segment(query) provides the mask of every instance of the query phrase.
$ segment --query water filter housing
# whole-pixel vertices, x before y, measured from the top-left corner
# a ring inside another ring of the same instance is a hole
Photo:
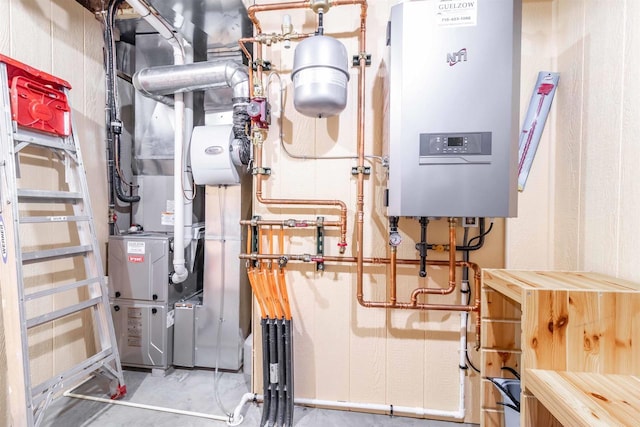
[[[510,217],[516,215],[521,18],[521,0],[424,0],[401,3],[392,7],[388,33],[389,56],[388,135],[386,151],[389,157],[388,214],[394,216],[473,217]]]

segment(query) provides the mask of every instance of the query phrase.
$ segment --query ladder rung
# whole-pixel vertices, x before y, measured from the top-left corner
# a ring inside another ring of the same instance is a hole
[[[68,142],[66,142],[64,138],[53,136],[30,134],[22,132],[18,132],[13,134],[13,140],[33,145],[36,145],[51,148],[72,151],[70,152],[75,152],[76,150],[74,145]]]
[[[100,278],[92,278],[72,283],[41,291],[26,295],[24,298],[25,301],[29,301],[40,298],[55,294],[61,293],[81,287],[96,283],[100,283]]]
[[[58,319],[67,316],[96,305],[103,301],[102,297],[96,297],[71,306],[30,319],[26,320],[26,327],[29,329]]]
[[[45,250],[22,253],[22,257],[23,263],[35,262],[48,260],[54,258],[68,257],[86,253],[91,251],[92,247],[89,245],[84,245],[78,246],[67,247]]]
[[[114,357],[112,348],[108,348],[87,359],[81,363],[75,366],[71,369],[56,376],[32,388],[32,396],[34,407],[45,397],[51,388],[65,381],[71,382],[79,375],[86,375],[101,369],[102,366],[112,361]]]
[[[17,193],[19,201],[40,202],[58,202],[67,203],[74,202],[83,198],[81,193],[75,192],[53,191],[26,189],[18,189]]]
[[[68,222],[73,222],[86,221],[91,220],[89,216],[83,215],[85,216],[39,216],[21,217],[19,221],[21,223],[45,223]]]

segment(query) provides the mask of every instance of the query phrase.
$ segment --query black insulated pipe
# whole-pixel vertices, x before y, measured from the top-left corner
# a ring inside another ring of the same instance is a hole
[[[427,277],[426,265],[427,251],[429,245],[427,243],[427,228],[429,220],[425,217],[420,217],[419,221],[421,228],[421,234],[420,242],[415,245],[416,248],[419,252],[420,261],[419,276],[422,277]]]
[[[250,161],[251,151],[251,143],[248,134],[248,128],[251,119],[246,109],[249,102],[249,97],[232,97],[233,107],[233,128],[234,139],[235,139],[241,142],[239,154],[240,160],[243,165],[248,165]]]
[[[278,409],[277,372],[278,368],[277,341],[276,334],[276,319],[268,319],[269,337],[269,383],[271,398],[271,402],[268,417],[268,426],[271,427],[275,426]]]
[[[268,320],[264,317],[261,321],[262,339],[262,351],[263,355],[262,359],[263,381],[263,391],[264,401],[263,410],[260,423],[260,426],[263,427],[267,425],[269,409],[270,411],[271,396],[269,376],[269,358],[268,360],[269,351],[268,338],[269,340]]]
[[[285,351],[286,371],[285,377],[286,391],[286,409],[284,424],[287,427],[293,426],[294,396],[293,358],[293,341],[291,331],[291,320],[284,320]]]
[[[277,319],[276,323],[278,363],[278,383],[277,387],[278,391],[278,401],[277,422],[277,426],[284,426],[284,420],[286,411],[285,380],[285,375],[286,367],[285,369],[284,332],[284,319]]]

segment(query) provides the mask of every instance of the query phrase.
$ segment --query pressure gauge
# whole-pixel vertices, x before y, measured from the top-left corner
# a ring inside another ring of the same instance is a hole
[[[400,233],[396,232],[391,232],[389,235],[389,245],[395,247],[399,246],[401,244],[402,240]]]

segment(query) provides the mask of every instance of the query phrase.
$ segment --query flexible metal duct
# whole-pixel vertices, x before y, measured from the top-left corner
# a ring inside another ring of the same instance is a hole
[[[247,67],[234,61],[227,61],[223,62],[200,62],[178,66],[173,65],[148,68],[138,71],[133,77],[134,87],[143,94],[150,97],[192,91],[228,87],[233,88],[233,98],[248,98],[249,92]]]

